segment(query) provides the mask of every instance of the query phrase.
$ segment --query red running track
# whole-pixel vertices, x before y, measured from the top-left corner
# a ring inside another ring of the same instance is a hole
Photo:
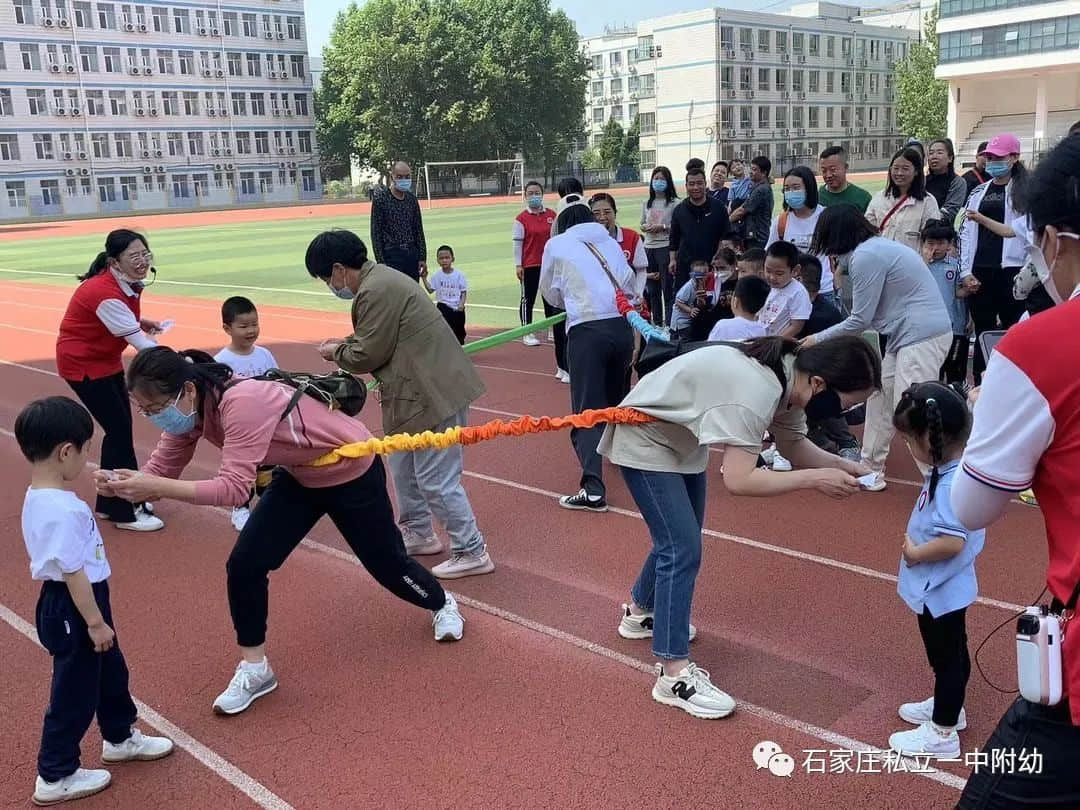
[[[137,698],[185,733],[187,749],[166,761],[114,768],[113,787],[80,807],[376,807],[516,807],[701,806],[791,808],[952,806],[967,771],[958,765],[932,774],[796,773],[786,780],[754,768],[750,750],[761,740],[774,740],[801,765],[808,750],[845,750],[862,744],[879,747],[903,724],[894,715],[899,702],[926,697],[932,685],[913,616],[894,593],[899,547],[915,493],[913,463],[894,447],[890,489],[837,503],[810,493],[764,501],[730,498],[712,475],[703,566],[695,593],[693,657],[742,703],[734,716],[718,722],[697,720],[651,701],[648,643],[624,641],[615,634],[619,610],[649,545],[646,530],[615,470],[609,468],[611,514],[583,515],[558,510],[553,496],[577,488],[576,463],[565,433],[477,444],[466,451],[467,487],[497,567],[495,574],[454,583],[468,621],[463,643],[435,645],[428,616],[374,587],[331,527],[322,523],[272,580],[270,655],[282,687],[239,717],[216,718],[209,705],[228,680],[236,660],[225,595],[223,566],[235,535],[224,512],[173,503],[158,506],[168,528],[148,537],[103,528],[113,569],[115,615]],[[28,578],[18,521],[27,470],[9,434],[19,408],[32,397],[66,391],[54,373],[53,336],[69,292],[50,286],[0,283],[0,460],[7,479],[0,502],[7,565],[0,575],[0,645],[8,686],[0,698],[12,741],[0,754],[1,806],[27,805],[49,672],[48,656],[15,629],[32,620],[37,587]],[[969,611],[971,648],[1042,588],[1043,527],[1037,511],[1016,504],[992,534],[978,566],[983,601]],[[568,412],[568,389],[553,380],[550,350],[514,344],[476,357],[489,391],[474,407],[473,422],[522,413],[560,415]],[[321,317],[308,311],[263,307],[263,341],[287,368],[319,368],[311,343],[347,331],[347,315]],[[146,299],[147,316],[178,320],[171,343],[216,350],[223,343],[215,304],[154,295]],[[973,675],[967,702],[970,727],[961,737],[965,751],[979,747],[1010,700]],[[1014,684],[1010,632],[995,635],[981,655],[987,675],[1002,687]],[[135,427],[139,456],[145,459],[157,436],[141,419]],[[217,452],[200,450],[192,475],[213,471]],[[84,746],[85,764],[96,767],[99,741],[93,732]],[[92,486],[84,479],[78,492],[90,500]],[[374,403],[363,416],[378,426]]]

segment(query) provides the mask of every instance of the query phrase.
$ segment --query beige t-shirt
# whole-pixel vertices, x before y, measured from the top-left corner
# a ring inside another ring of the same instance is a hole
[[[708,446],[714,444],[758,450],[767,429],[780,439],[795,439],[807,433],[804,410],[788,406],[787,399],[794,375],[792,355],[783,360],[789,391],[784,393],[774,372],[731,346],[710,346],[693,350],[672,360],[644,377],[620,404],[655,417],[660,421],[637,426],[608,424],[597,451],[617,465],[650,471],[692,474],[703,472],[708,465]]]

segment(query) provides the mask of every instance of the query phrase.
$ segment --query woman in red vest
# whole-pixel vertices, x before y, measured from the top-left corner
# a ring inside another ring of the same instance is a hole
[[[538,292],[541,265],[544,249],[553,232],[556,212],[543,206],[544,187],[539,181],[529,181],[525,187],[527,206],[514,220],[512,237],[517,278],[522,286],[520,313],[522,325],[531,324],[533,320],[533,310]],[[555,377],[566,384],[570,379],[566,370],[565,345],[565,323],[560,323],[553,329],[557,368]],[[534,333],[524,336],[524,345],[532,347],[539,346],[541,342]],[[552,317],[560,311],[543,301],[545,318]]]
[[[140,298],[153,259],[144,236],[131,230],[121,229],[109,233],[102,251],[84,275],[78,277],[81,283],[72,296],[60,326],[56,349],[58,374],[66,381],[102,428],[101,469],[137,469],[132,432],[132,412],[124,380],[122,354],[129,344],[137,350],[156,345],[149,335],[160,332],[160,324],[140,317]],[[133,505],[121,498],[98,495],[95,509],[100,517],[113,521],[119,529],[144,532],[160,530],[164,524],[143,505]]]

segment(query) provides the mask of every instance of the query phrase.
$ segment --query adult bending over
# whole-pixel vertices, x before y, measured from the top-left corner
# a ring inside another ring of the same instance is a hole
[[[837,498],[858,492],[857,476],[867,472],[861,464],[824,452],[806,438],[805,406],[814,396],[830,390],[846,408],[863,401],[881,384],[881,366],[870,345],[860,338],[846,336],[800,351],[795,341],[768,336],[732,345],[705,346],[682,355],[644,377],[621,404],[660,420],[642,425],[607,426],[599,450],[619,467],[649,528],[653,544],[625,606],[617,632],[626,639],[652,638],[652,648],[662,667],[652,691],[653,699],[702,718],[721,718],[734,711],[735,701],[712,684],[708,673],[689,660],[689,642],[696,632],[690,623],[692,597],[701,558],[709,445],[724,447],[723,480],[730,494],[765,497],[811,488]],[[765,430],[771,431],[782,454],[801,470],[778,474],[756,466]]]
[[[820,217],[811,253],[830,255],[834,268],[839,260],[848,267],[852,283],[852,313],[842,322],[802,341],[802,346],[811,346],[841,335],[860,335],[869,328],[890,337],[882,362],[882,387],[867,402],[862,458],[876,475],[870,490],[879,491],[885,488],[884,469],[894,432],[893,417],[901,395],[912,383],[936,380],[952,342],[952,327],[948,312],[931,272],[919,254],[902,244],[879,236],[876,229],[852,206],[835,206],[827,209]]]
[[[436,640],[460,640],[464,624],[455,601],[429,572],[406,554],[386,488],[383,464],[378,457],[343,460],[330,466],[314,467],[308,463],[343,444],[367,440],[371,434],[361,421],[328,408],[313,397],[301,396],[289,411],[295,390],[285,384],[255,379],[232,381],[232,371],[202,352],[178,353],[164,346],[140,350],[127,372],[127,387],[139,410],[164,432],[143,471],[117,470],[113,481],[106,470],[95,474],[99,492],[137,502],[167,498],[200,505],[232,507],[247,503],[259,466],[276,466],[274,475],[239,535],[226,565],[229,606],[242,659],[227,689],[213,702],[215,713],[232,715],[244,711],[252,702],[277,688],[278,683],[266,655],[269,572],[277,570],[323,516],[328,515],[369,573],[385,588],[404,600],[432,611]],[[201,438],[222,450],[218,473],[208,480],[178,480],[192,459]]]
[[[153,260],[145,235],[126,229],[119,229],[108,234],[105,245],[85,274],[78,277],[81,283],[70,300],[61,323],[56,344],[57,372],[70,386],[104,431],[100,462],[103,469],[136,468],[131,405],[125,388],[122,355],[129,345],[138,350],[156,345],[150,335],[158,333],[161,324],[141,317],[141,297]],[[133,504],[123,499],[99,494],[96,501],[95,512],[121,529],[144,532],[160,530],[165,525],[142,504]]]
[[[350,231],[336,230],[321,234],[310,243],[304,260],[310,275],[324,282],[337,297],[352,300],[353,336],[325,341],[319,348],[323,358],[354,374],[371,373],[378,381],[384,433],[440,431],[467,424],[468,406],[484,392],[483,384],[444,318],[420,287],[386,266],[369,261],[365,244]],[[433,449],[391,454],[388,459],[397,495],[400,525],[409,555],[434,555],[445,550],[432,523],[433,514],[443,525],[451,539],[451,558],[432,569],[436,576],[447,579],[489,573],[495,569],[462,483],[463,451],[459,444],[444,450]]]
[[[1069,603],[1080,578],[1076,555],[1080,546],[1080,398],[1080,331],[1075,327],[1080,319],[1080,134],[1073,134],[1055,148],[1031,174],[1029,213],[1036,243],[1028,253],[1048,294],[1058,305],[1012,327],[990,357],[975,409],[972,432],[952,492],[952,507],[962,524],[972,530],[990,526],[1007,511],[1011,498],[1029,487],[1033,490],[1045,520],[1049,560],[1046,577],[1050,595],[1060,605]],[[1051,707],[1017,698],[981,749],[995,760],[1021,748],[1042,753],[1042,768],[1034,773],[995,772],[981,768],[972,774],[957,806],[963,810],[1011,810],[1015,808],[1080,807],[1080,655],[1080,629],[1070,623],[1063,645],[1063,700]]]
[[[610,235],[606,227],[595,221],[593,213],[584,201],[566,203],[555,223],[559,234],[549,241],[544,251],[540,283],[541,295],[554,305],[566,310],[571,406],[574,413],[613,406],[625,396],[627,389],[627,370],[631,362],[634,346],[633,330],[617,310],[613,281],[629,295],[633,289],[635,274],[625,259],[621,247]],[[598,426],[587,429],[571,429],[571,440],[582,469],[579,493],[560,498],[560,505],[568,509],[597,512],[607,511],[601,459],[595,451],[604,427]]]

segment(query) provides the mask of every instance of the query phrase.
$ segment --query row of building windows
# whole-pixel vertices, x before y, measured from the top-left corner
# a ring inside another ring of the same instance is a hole
[[[0,86],[0,117],[23,115],[73,118],[80,117],[126,116],[149,117],[203,116],[214,117],[242,116],[305,117],[310,115],[309,97],[307,93],[234,92],[228,95],[220,91],[196,91],[87,90],[81,91],[76,88],[29,88],[25,90],[25,106],[11,89]]]
[[[1080,44],[1080,15],[1064,17],[940,34],[939,40],[939,63],[967,61],[1078,48]]]
[[[720,44],[727,58],[734,58],[736,47],[744,57],[756,52],[801,55],[820,58],[824,42],[824,58],[837,58],[837,40],[840,44],[839,58],[890,62],[905,59],[907,52],[907,42],[870,38],[812,34],[766,29],[720,25]],[[592,71],[612,70],[616,71],[658,55],[650,37],[640,38],[637,48],[593,54],[589,57]],[[737,46],[735,36],[737,30],[738,35]]]
[[[223,171],[166,174],[160,173],[97,178],[97,197],[103,203],[137,201],[140,191],[147,193],[171,191],[174,198],[190,199],[208,196],[210,189],[225,190],[237,190],[243,195],[268,194],[275,192],[275,175],[278,188],[299,186],[303,192],[317,192],[316,172],[312,169],[261,170]],[[53,179],[40,179],[38,190],[42,205],[47,208],[62,206],[61,194],[86,197],[94,194],[93,177],[68,177],[63,180]],[[25,208],[27,203],[27,181],[8,180],[4,183],[6,200],[9,208]]]
[[[222,79],[226,78],[265,77],[269,79],[304,79],[307,71],[305,56],[276,53],[203,51],[141,48],[125,48],[90,45],[76,46],[52,42],[43,46],[37,43],[20,43],[18,64],[26,71],[46,71],[57,74],[112,74],[182,76]],[[8,66],[4,43],[0,43],[0,71]]]
[[[304,25],[302,16],[229,12],[211,8],[200,9],[153,7],[147,13],[147,7],[141,4],[102,2],[94,3],[83,0],[36,0],[13,0],[16,23],[24,25],[41,25],[47,27],[89,29],[147,33],[256,38],[268,40],[303,40]]]
[[[723,160],[741,159],[748,160],[759,155],[768,157],[775,162],[781,161],[784,168],[796,165],[807,165],[815,168],[820,151],[835,142],[786,142],[775,143],[738,143],[724,142],[720,144],[719,153]],[[904,144],[904,138],[881,138],[837,141],[854,159],[869,159],[889,157]],[[641,150],[640,155],[640,167],[647,171],[657,165],[657,150]]]
[[[40,161],[111,159],[155,160],[161,158],[206,157],[226,157],[235,155],[278,155],[282,156],[309,155],[313,153],[313,132],[305,130],[239,130],[230,132],[184,132],[174,131],[98,133],[73,132],[27,133],[0,133],[0,162],[14,162],[33,159]]]
[[[968,14],[979,13],[1046,3],[1048,0],[940,0],[939,13],[942,18]]]
[[[885,73],[839,72],[839,86],[836,81],[836,71],[825,71],[822,83],[822,71],[791,70],[789,83],[789,71],[785,69],[757,68],[755,77],[754,68],[746,67],[739,68],[737,74],[732,66],[726,66],[721,69],[721,90],[736,90],[736,76],[739,90],[777,91],[843,93],[877,93],[881,90],[891,91],[893,86],[893,73]]]
[[[893,107],[861,106],[852,107],[812,106],[757,106],[756,118],[753,105],[741,105],[736,108],[731,106],[722,106],[720,126],[725,130],[731,130],[737,125],[742,128],[777,129],[831,129],[835,126],[863,128],[863,127],[892,129],[894,117]],[[657,135],[656,113],[639,113],[636,105],[630,104],[626,109],[629,121],[638,120],[641,135]],[[608,119],[604,117],[605,108],[593,108],[592,125],[604,125]],[[624,105],[615,105],[611,110],[610,119],[623,122]],[[685,132],[687,124],[683,122],[671,124],[671,132]]]

